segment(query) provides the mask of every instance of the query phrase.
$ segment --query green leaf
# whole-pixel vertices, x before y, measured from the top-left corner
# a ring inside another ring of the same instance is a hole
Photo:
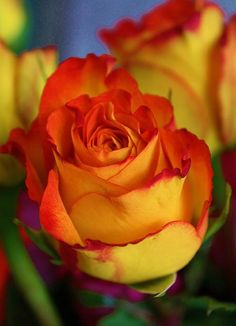
[[[32,241],[36,246],[51,257],[51,262],[57,265],[61,265],[62,263],[60,257],[57,253],[56,251],[50,243],[47,237],[43,231],[41,230],[35,230],[27,226],[18,219],[14,219],[14,222],[18,225],[22,226],[25,230]]]
[[[215,235],[222,227],[226,221],[227,219],[230,207],[230,202],[232,191],[230,186],[227,182],[225,192],[225,197],[226,197],[224,206],[221,213],[219,217],[215,218],[210,218],[209,221],[209,225],[208,230],[205,236],[204,241],[205,242],[207,241]]]
[[[115,302],[115,298],[114,300],[112,297],[100,294],[86,290],[78,290],[80,291],[76,291],[76,296],[82,305],[92,308],[109,307],[113,307]]]
[[[98,325],[101,326],[118,326],[122,325],[126,326],[146,326],[149,324],[148,323],[141,319],[140,316],[136,316],[135,314],[125,310],[124,307],[120,307],[120,308],[110,315],[105,317],[100,321]]]
[[[190,307],[196,309],[202,309],[206,310],[207,315],[209,315],[213,312],[219,310],[223,310],[227,312],[236,312],[236,304],[231,302],[224,302],[218,301],[210,297],[206,296],[190,297],[186,295],[181,295],[183,296],[175,297],[174,299],[175,301],[185,305],[185,306]]]
[[[62,324],[45,285],[43,281],[39,275],[28,254],[23,243],[17,227],[13,222],[13,218],[16,213],[17,201],[19,189],[21,189],[21,184],[20,186],[9,188],[11,187],[0,187],[0,232],[1,244],[8,261],[12,276],[19,289],[37,318],[40,325],[60,326]]]
[[[152,280],[144,282],[136,283],[129,286],[131,286],[135,289],[141,292],[149,294],[152,294],[156,297],[164,295],[167,290],[175,283],[176,279],[176,273],[168,275],[167,276]]]

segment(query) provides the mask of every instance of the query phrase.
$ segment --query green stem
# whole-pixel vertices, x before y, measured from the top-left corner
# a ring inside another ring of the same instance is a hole
[[[1,241],[10,266],[11,272],[17,285],[18,285],[21,291],[29,305],[34,312],[41,326],[60,326],[62,325],[52,303],[48,292],[43,281],[39,275],[30,258],[22,242],[17,226],[13,224],[12,220],[3,215],[7,210],[9,213],[9,209],[5,209],[10,205],[2,205],[4,202],[4,198],[9,200],[9,193],[6,188],[3,196],[3,192],[1,192],[0,205],[0,226],[0,231]],[[12,206],[14,206],[14,196],[11,198]]]

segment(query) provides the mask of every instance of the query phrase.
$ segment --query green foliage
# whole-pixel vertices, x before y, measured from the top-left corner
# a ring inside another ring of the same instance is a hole
[[[167,276],[152,280],[144,282],[142,282],[130,285],[133,287],[133,288],[141,292],[155,295],[155,297],[156,297],[164,295],[167,290],[173,285],[176,280],[176,273],[168,275]]]
[[[42,230],[35,230],[29,227],[24,224],[19,220],[18,219],[14,219],[15,223],[23,227],[34,244],[45,253],[51,257],[51,262],[57,265],[61,265],[62,263],[61,258],[53,247],[46,235]]]
[[[205,242],[212,238],[221,228],[223,226],[227,219],[230,207],[230,202],[232,191],[230,186],[227,182],[225,189],[225,193],[224,198],[225,196],[225,201],[221,214],[216,218],[210,218],[209,221],[209,225],[208,230],[205,236],[204,241]]]
[[[118,309],[113,313],[105,317],[99,322],[99,326],[119,326],[123,325],[132,326],[144,326],[151,325],[143,319],[137,314],[130,312],[132,311],[127,311],[124,307],[120,307],[120,309]]]

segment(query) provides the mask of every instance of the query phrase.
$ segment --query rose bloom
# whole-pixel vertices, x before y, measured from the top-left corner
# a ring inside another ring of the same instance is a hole
[[[130,19],[125,19],[119,22],[114,28],[101,31],[101,37],[122,66],[126,68],[137,80],[142,91],[170,97],[174,107],[177,126],[186,128],[207,142],[212,152],[216,151],[226,144],[230,144],[236,141],[236,117],[235,113],[236,99],[235,85],[236,81],[236,16],[232,17],[226,25],[224,14],[218,6],[203,0],[170,0],[156,7],[136,22]]]
[[[13,131],[5,150],[12,152],[25,162],[27,171],[26,182],[30,198],[38,202],[40,206],[40,222],[45,232],[50,235],[62,257],[71,268],[105,280],[129,284],[164,277],[177,271],[187,264],[199,248],[207,227],[208,209],[211,200],[212,176],[209,151],[205,143],[186,130],[176,130],[169,101],[161,97],[143,94],[139,90],[137,84],[124,69],[113,69],[114,61],[110,56],[102,56],[88,55],[87,59],[71,58],[61,63],[55,73],[48,79],[42,95],[39,114],[28,133],[19,128]]]
[[[56,52],[54,48],[38,49],[26,52],[19,56],[17,56],[11,51],[0,41],[0,119],[1,123],[0,138],[0,145],[4,144],[7,140],[11,129],[18,127],[28,129],[30,124],[37,114],[39,102],[43,87],[46,81],[47,76],[55,70],[56,66]],[[22,177],[22,172],[16,161],[10,156],[0,154],[0,185],[7,185],[17,183]]]

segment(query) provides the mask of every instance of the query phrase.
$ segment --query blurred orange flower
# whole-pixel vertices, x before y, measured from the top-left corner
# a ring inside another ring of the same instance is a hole
[[[232,17],[226,26],[223,11],[216,5],[203,0],[170,0],[155,8],[144,16],[137,22],[127,19],[120,21],[114,29],[105,29],[100,33],[103,39],[120,64],[126,68],[138,81],[142,91],[161,95],[166,97],[170,96],[173,104],[178,127],[185,127],[207,142],[212,152],[219,150],[223,146],[236,141],[236,94],[235,90],[236,80],[236,17]]]

